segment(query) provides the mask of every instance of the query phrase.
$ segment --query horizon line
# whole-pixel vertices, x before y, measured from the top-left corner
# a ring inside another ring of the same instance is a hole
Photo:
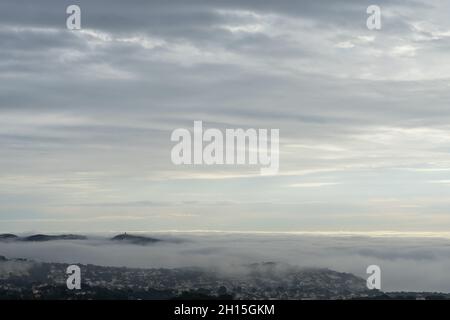
[[[264,230],[229,230],[207,229],[193,229],[189,230],[169,229],[162,229],[158,230],[128,230],[88,231],[76,230],[46,231],[27,231],[17,232],[5,231],[0,233],[34,234],[39,233],[53,234],[70,233],[95,234],[124,233],[137,233],[141,234],[146,233],[157,233],[200,234],[233,234],[266,235],[300,235],[323,236],[354,236],[377,237],[387,237],[410,238],[416,237],[421,238],[446,238],[450,239],[450,231],[407,231],[385,230],[359,231],[338,230],[328,231],[319,230],[315,231],[297,230],[284,231]]]

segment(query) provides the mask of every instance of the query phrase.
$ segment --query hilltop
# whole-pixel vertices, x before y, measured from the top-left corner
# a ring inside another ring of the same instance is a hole
[[[81,235],[67,234],[59,235],[55,235],[35,234],[37,235],[33,235],[23,238],[21,238],[22,241],[26,241],[39,242],[43,241],[62,240],[85,240],[88,238],[85,236]]]
[[[74,234],[63,234],[55,235],[41,234],[37,234],[26,236],[21,237],[14,234],[6,233],[4,234],[0,234],[0,241],[7,242],[17,241],[32,242],[43,242],[61,240],[86,240],[89,238],[87,236]],[[144,236],[135,235],[124,233],[123,234],[119,234],[111,238],[105,239],[106,240],[129,243],[133,244],[144,245],[158,242],[163,240],[160,239]]]
[[[134,244],[138,244],[143,245],[158,242],[162,240],[154,238],[143,236],[132,235],[125,233],[114,236],[110,240],[117,241],[122,241]]]
[[[14,240],[18,239],[18,236],[13,234],[0,234],[0,241],[5,240]]]

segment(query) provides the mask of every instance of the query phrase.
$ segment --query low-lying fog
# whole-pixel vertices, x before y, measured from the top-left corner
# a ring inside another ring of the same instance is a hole
[[[0,254],[10,258],[26,258],[41,261],[136,267],[164,267],[169,268],[190,266],[217,267],[229,272],[237,270],[239,265],[257,262],[271,261],[286,263],[303,267],[323,267],[339,271],[352,273],[365,278],[367,265],[375,264],[381,266],[382,276],[382,291],[433,291],[450,292],[450,239],[438,238],[371,237],[355,236],[332,236],[263,234],[147,234],[158,239],[175,239],[181,241],[163,241],[146,245],[118,243],[99,236],[92,236],[87,240],[71,240],[40,242],[0,242]]]

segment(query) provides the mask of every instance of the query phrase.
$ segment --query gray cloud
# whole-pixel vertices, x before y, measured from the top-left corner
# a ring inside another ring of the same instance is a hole
[[[0,211],[4,231],[20,231],[41,228],[45,230],[115,228],[126,216],[140,218],[126,222],[130,228],[151,229],[193,228],[259,230],[337,230],[447,230],[450,223],[446,210],[450,191],[446,184],[429,182],[449,179],[449,66],[448,62],[449,28],[446,4],[437,1],[427,2],[379,1],[383,16],[383,29],[371,32],[365,26],[367,1],[213,1],[138,1],[132,6],[119,1],[80,1],[83,31],[72,32],[65,29],[65,11],[68,1],[8,1],[0,3],[0,146],[0,199],[4,205]],[[254,168],[174,167],[170,161],[170,132],[177,127],[192,127],[193,120],[203,120],[207,126],[221,128],[281,128],[280,176],[262,179]],[[315,186],[291,189],[292,185]],[[262,206],[261,197],[270,204]]]

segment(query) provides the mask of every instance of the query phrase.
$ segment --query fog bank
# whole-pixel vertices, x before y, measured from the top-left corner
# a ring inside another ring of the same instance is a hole
[[[183,241],[163,241],[145,246],[113,242],[99,235],[90,235],[89,240],[48,241],[50,242],[0,242],[0,254],[10,258],[25,258],[41,261],[150,268],[159,267],[169,268],[194,266],[219,268],[227,272],[231,272],[241,265],[266,261],[280,262],[302,267],[321,267],[354,274],[366,278],[365,272],[368,265],[375,264],[381,266],[382,276],[382,291],[435,291],[450,292],[450,240],[441,238],[418,238],[306,235],[278,234],[191,234],[147,234],[150,236],[167,240],[174,239]]]

